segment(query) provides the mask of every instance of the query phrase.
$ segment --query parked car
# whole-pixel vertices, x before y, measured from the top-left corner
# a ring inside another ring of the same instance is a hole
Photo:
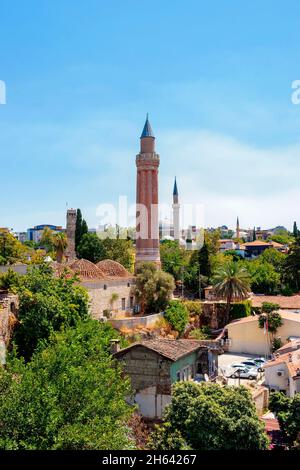
[[[258,375],[258,373],[257,369],[244,367],[245,368],[237,368],[233,374],[230,376],[233,378],[246,378],[250,380],[252,380],[257,379]]]
[[[226,367],[225,373],[228,378],[232,377],[235,371],[239,369],[243,369],[248,368],[250,369],[250,367],[248,367],[241,363],[235,363]]]
[[[245,365],[245,366],[257,369],[260,373],[261,372],[263,371],[262,366],[262,364],[258,363],[253,359],[248,359],[246,360],[241,362],[241,364]]]
[[[253,360],[257,365],[262,367],[267,361],[266,359],[261,357],[262,358],[253,358]]]

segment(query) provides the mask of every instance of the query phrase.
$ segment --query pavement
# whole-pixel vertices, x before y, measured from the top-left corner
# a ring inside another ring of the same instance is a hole
[[[226,370],[229,370],[229,366],[234,363],[239,363],[247,359],[256,357],[260,357],[260,356],[248,354],[243,354],[225,353],[218,356],[218,361],[219,369],[220,373],[223,370],[226,374]],[[264,379],[264,374],[259,372],[258,381],[252,380],[248,380],[243,378],[237,379],[232,378],[228,378],[227,385],[239,386],[239,384],[248,385],[256,383],[263,383]]]

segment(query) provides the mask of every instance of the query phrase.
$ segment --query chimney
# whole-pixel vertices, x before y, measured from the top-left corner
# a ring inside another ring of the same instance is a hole
[[[112,355],[116,353],[120,350],[120,340],[118,339],[111,339],[110,342],[110,352]]]

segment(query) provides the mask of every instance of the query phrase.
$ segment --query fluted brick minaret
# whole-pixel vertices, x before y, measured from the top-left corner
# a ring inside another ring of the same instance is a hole
[[[155,138],[147,115],[146,121],[144,127],[140,140],[140,153],[136,156],[137,176],[137,189],[136,200],[137,204],[136,225],[136,232],[137,236],[136,243],[136,267],[141,262],[148,261],[153,262],[160,267],[159,236],[158,211],[158,169],[160,161],[159,155],[155,151]]]

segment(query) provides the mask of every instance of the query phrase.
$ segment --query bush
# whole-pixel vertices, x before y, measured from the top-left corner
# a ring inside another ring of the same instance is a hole
[[[191,300],[189,301],[183,301],[183,305],[187,308],[188,311],[190,316],[200,316],[202,312],[202,305],[200,302],[200,301]]]
[[[192,330],[189,336],[189,337],[194,339],[201,340],[209,339],[211,336],[211,329],[207,326],[203,326],[203,327]]]
[[[249,316],[251,315],[251,302],[250,300],[246,300],[241,302],[231,304],[230,312],[230,316],[231,320],[237,319]]]
[[[182,335],[184,331],[186,326],[188,323],[189,317],[187,308],[179,301],[173,301],[170,301],[168,308],[166,310],[164,318],[169,322],[173,329],[174,329],[180,334],[178,335]]]

